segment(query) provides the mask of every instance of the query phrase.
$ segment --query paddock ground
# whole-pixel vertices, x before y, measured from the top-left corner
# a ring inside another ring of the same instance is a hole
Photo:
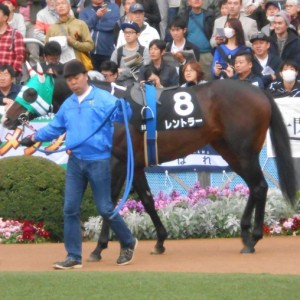
[[[239,253],[242,247],[241,240],[237,238],[217,239],[167,240],[165,244],[166,248],[166,253],[162,255],[150,255],[150,252],[154,245],[155,241],[140,241],[132,264],[125,266],[117,266],[115,262],[119,252],[119,242],[111,242],[108,249],[103,252],[103,257],[101,261],[92,263],[86,261],[90,252],[95,248],[96,242],[83,242],[83,268],[71,271],[81,272],[86,271],[138,272],[190,272],[213,273],[257,273],[280,274],[291,274],[300,275],[300,236],[288,236],[286,237],[269,237],[265,238],[258,243],[254,254],[243,255]],[[42,244],[14,244],[8,245],[0,244],[0,272],[10,272],[14,271],[21,272],[65,272],[52,269],[52,264],[57,261],[62,260],[65,256],[64,244],[59,243],[46,243]]]

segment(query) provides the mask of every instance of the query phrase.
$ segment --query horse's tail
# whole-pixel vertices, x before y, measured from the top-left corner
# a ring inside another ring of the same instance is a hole
[[[296,195],[297,190],[296,185],[296,178],[294,166],[291,151],[289,135],[287,129],[285,125],[280,111],[277,105],[274,100],[270,94],[266,93],[266,94],[270,101],[272,109],[272,114],[270,124],[270,135],[273,147],[275,151],[276,157],[276,161],[278,172],[280,187],[283,194],[292,206],[294,206]]]

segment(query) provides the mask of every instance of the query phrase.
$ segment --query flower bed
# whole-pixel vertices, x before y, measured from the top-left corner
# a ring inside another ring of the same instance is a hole
[[[221,190],[215,187],[202,188],[197,182],[190,190],[187,195],[181,195],[174,190],[169,196],[161,192],[154,198],[156,208],[160,217],[168,232],[170,239],[203,238],[226,237],[235,237],[240,236],[240,221],[249,193],[248,188],[242,185],[238,185],[232,190],[225,188]],[[284,200],[279,190],[273,190],[268,193],[268,197],[266,207],[264,231],[268,235],[294,235],[300,233],[300,215],[295,215],[295,211],[290,208]],[[135,236],[139,239],[156,239],[156,233],[153,224],[140,201],[129,199],[120,212],[123,217]],[[84,236],[90,239],[97,239],[101,230],[102,218],[98,216],[96,217],[90,217],[88,221],[84,223],[85,232]]]
[[[43,228],[43,223],[41,222],[34,224],[34,222],[30,221],[2,220],[4,219],[0,218],[0,243],[6,244],[15,243],[40,243],[49,240],[50,236],[49,232]]]

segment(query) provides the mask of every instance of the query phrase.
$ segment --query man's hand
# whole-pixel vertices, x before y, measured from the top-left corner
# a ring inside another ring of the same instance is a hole
[[[34,138],[33,135],[30,135],[24,138],[19,142],[20,144],[21,145],[26,147],[30,147],[33,146],[36,142],[35,140],[34,142]]]
[[[172,54],[174,58],[175,58],[180,62],[178,63],[183,64],[187,61],[186,60],[182,52],[178,51],[179,52],[175,53]]]

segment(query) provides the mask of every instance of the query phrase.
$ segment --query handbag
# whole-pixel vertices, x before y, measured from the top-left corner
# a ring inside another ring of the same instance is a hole
[[[89,55],[90,54],[88,54],[84,52],[80,52],[80,59],[83,64],[84,64],[85,68],[87,71],[92,70],[94,69],[91,59]]]
[[[80,57],[80,61],[84,64],[85,68],[87,71],[95,69],[94,68],[91,59],[88,53],[83,52],[79,52]],[[67,32],[65,28],[62,24],[58,24],[59,27],[61,32],[65,34],[66,38],[68,36]],[[67,39],[66,42],[67,44]],[[69,47],[71,48],[70,45]],[[75,54],[74,55],[75,57]]]

